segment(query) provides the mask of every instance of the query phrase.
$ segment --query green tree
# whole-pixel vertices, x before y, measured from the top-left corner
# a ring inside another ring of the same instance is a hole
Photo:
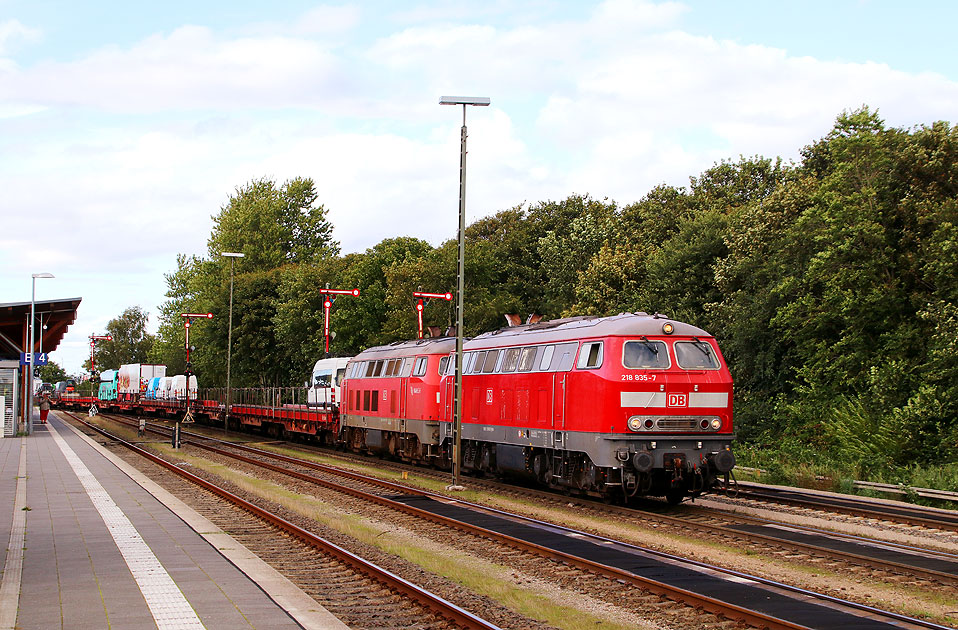
[[[327,211],[319,202],[313,181],[308,178],[295,178],[278,187],[272,180],[264,179],[254,180],[236,190],[219,214],[213,217],[214,227],[208,243],[209,255],[214,260],[222,251],[241,252],[246,257],[236,262],[241,271],[271,269],[294,263],[307,264],[339,253],[339,244],[332,237],[332,225],[327,218]]]
[[[210,263],[194,256],[190,257],[180,254],[177,258],[177,269],[165,275],[167,301],[161,305],[157,337],[150,355],[150,362],[167,365],[167,374],[182,374],[185,370],[185,333],[182,313],[209,312],[210,301],[207,296],[211,283]],[[196,334],[191,334],[191,346],[196,344]],[[194,332],[202,335],[202,327],[197,327]]]
[[[148,363],[155,337],[147,332],[147,327],[149,315],[138,306],[133,306],[124,310],[122,314],[108,323],[106,327],[106,333],[112,336],[112,340],[99,341],[95,348],[96,367],[100,371],[107,369],[118,369],[122,364],[139,363]],[[89,359],[83,366],[89,370]]]
[[[69,377],[60,365],[53,361],[48,361],[48,364],[37,367],[38,377],[42,382],[54,384]]]

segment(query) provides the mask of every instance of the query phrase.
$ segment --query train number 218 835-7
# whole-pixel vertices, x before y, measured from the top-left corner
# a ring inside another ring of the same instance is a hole
[[[622,374],[621,381],[629,381],[650,382],[656,380],[656,374]]]

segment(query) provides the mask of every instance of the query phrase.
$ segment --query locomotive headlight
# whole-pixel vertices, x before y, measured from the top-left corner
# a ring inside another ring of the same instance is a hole
[[[673,333],[674,329],[674,327],[672,323],[667,322],[662,325],[662,330],[664,334],[669,335]]]
[[[639,431],[642,426],[642,416],[633,416],[628,419],[628,428],[632,431]]]
[[[721,420],[718,418],[713,418],[711,422],[711,428],[716,431],[720,429],[721,425]]]

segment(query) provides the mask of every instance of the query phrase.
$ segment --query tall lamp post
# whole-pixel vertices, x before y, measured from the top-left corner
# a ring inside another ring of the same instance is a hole
[[[461,132],[459,215],[458,248],[456,344],[455,379],[454,443],[453,448],[453,480],[450,489],[457,490],[461,489],[461,439],[462,417],[462,384],[464,273],[464,247],[465,213],[467,136],[466,106],[490,106],[490,98],[482,97],[442,96],[438,102],[442,105],[462,105],[463,117]]]
[[[31,313],[29,331],[29,349],[27,355],[27,365],[29,369],[28,384],[28,398],[27,417],[24,422],[26,434],[32,433],[33,405],[34,394],[33,390],[34,358],[35,357],[34,350],[35,291],[36,279],[41,278],[55,278],[53,274],[46,272],[40,273],[32,274],[32,282]]]
[[[231,342],[232,320],[233,296],[234,272],[234,263],[236,258],[243,258],[245,254],[230,252],[221,252],[221,256],[230,258],[230,292],[229,311],[227,360],[226,401],[224,420],[224,435],[228,430],[228,422],[231,406],[231,385],[230,381],[231,369]]]

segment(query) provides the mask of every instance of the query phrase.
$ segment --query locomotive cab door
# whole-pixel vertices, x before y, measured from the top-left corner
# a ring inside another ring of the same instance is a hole
[[[570,373],[562,372],[553,373],[552,418],[552,428],[556,430],[565,430],[565,402],[566,386]]]

